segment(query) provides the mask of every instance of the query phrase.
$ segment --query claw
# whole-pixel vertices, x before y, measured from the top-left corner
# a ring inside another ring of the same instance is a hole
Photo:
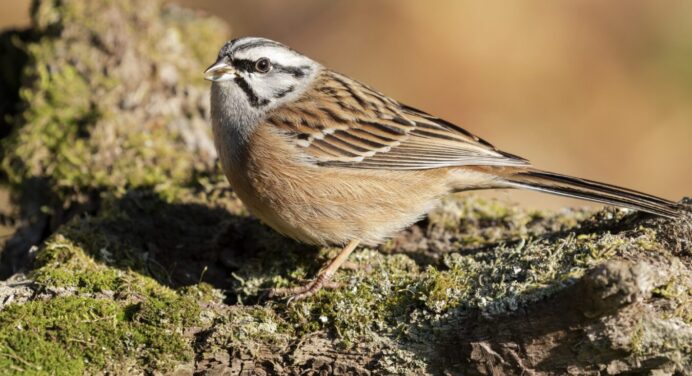
[[[323,287],[332,288],[336,285],[338,288],[341,284],[331,284],[330,281],[331,277],[335,274],[338,269],[346,260],[350,254],[356,247],[359,243],[358,239],[349,242],[335,258],[331,260],[327,267],[321,272],[319,274],[316,279],[302,286],[289,288],[275,288],[270,290],[267,297],[272,298],[278,296],[290,296],[288,300],[289,303],[295,301],[304,299],[313,295]]]
[[[328,276],[324,274],[320,274],[316,279],[302,286],[283,288],[274,288],[269,291],[268,296],[269,298],[280,297],[288,297],[287,303],[289,303],[307,298],[317,293],[321,288],[334,289],[338,288],[342,286],[342,284],[337,282],[333,282],[329,280]]]

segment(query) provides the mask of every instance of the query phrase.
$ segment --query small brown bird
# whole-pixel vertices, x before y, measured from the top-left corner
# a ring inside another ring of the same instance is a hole
[[[327,68],[278,42],[262,38],[246,37],[229,41],[221,48],[217,61],[206,70],[205,78],[211,81],[211,107],[214,140],[225,174],[233,188],[250,212],[277,231],[298,241],[311,244],[344,246],[343,250],[325,267],[313,281],[301,287],[275,292],[295,295],[294,299],[306,298],[321,288],[360,243],[376,244],[418,220],[434,207],[440,198],[450,193],[468,190],[498,188],[521,188],[583,199],[642,211],[671,218],[681,215],[682,207],[670,201],[628,189],[536,169],[526,159],[499,150],[489,143],[457,125],[396,101],[361,83]]]

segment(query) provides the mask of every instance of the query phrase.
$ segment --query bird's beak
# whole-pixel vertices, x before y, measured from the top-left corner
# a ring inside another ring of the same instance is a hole
[[[236,70],[222,59],[218,59],[215,63],[208,67],[204,73],[205,79],[210,81],[217,82],[226,81],[234,79],[236,75]]]

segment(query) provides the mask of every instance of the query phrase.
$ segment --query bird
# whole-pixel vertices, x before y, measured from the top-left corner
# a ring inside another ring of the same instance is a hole
[[[681,217],[682,205],[655,196],[608,184],[537,169],[527,159],[501,150],[458,125],[397,101],[367,85],[331,69],[279,42],[259,37],[241,37],[226,42],[220,50],[216,60],[203,74],[211,83],[210,97],[212,134],[222,168],[232,188],[251,214],[278,232],[299,242],[315,245],[342,247],[338,255],[326,263],[314,279],[301,286],[273,290],[271,295],[302,299],[309,297],[325,286],[358,245],[377,245],[423,217],[446,195],[467,190],[519,188],[565,196],[631,209],[669,218]]]

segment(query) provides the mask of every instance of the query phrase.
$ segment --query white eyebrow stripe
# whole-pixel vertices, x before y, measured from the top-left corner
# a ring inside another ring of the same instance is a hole
[[[281,46],[261,46],[252,48],[239,51],[233,54],[233,59],[242,59],[254,61],[264,57],[269,59],[273,62],[286,66],[295,66],[304,64],[305,58],[286,48]]]

